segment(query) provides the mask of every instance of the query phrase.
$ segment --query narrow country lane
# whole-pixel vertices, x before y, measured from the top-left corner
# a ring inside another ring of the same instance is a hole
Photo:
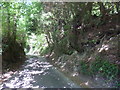
[[[80,88],[79,86],[74,83],[60,72],[54,67],[49,63],[48,63],[46,59],[42,57],[33,56],[29,56],[31,57],[27,60],[25,62],[22,66],[19,71],[18,70],[15,74],[2,84],[2,88]]]

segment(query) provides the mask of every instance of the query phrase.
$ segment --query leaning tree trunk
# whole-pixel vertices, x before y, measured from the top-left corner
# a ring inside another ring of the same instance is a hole
[[[7,37],[4,37],[3,35],[2,42],[2,51],[3,49],[2,54],[2,62],[3,68],[2,69],[3,71],[8,68],[12,68],[9,66],[12,64],[17,64],[18,62],[22,62],[25,58],[25,56],[24,47],[17,42],[16,39],[17,25],[16,26],[17,18],[14,18],[14,24],[13,25],[11,24],[12,20],[11,21],[10,16],[11,18],[10,13],[8,8],[8,12],[7,16],[8,14],[7,18],[7,22],[5,22],[9,25],[8,26],[6,29]]]

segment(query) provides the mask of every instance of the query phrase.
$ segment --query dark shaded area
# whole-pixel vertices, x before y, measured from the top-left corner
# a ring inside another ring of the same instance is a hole
[[[2,43],[3,47],[2,45],[3,50],[2,55],[2,64],[3,74],[6,69],[12,70],[10,69],[14,70],[16,68],[17,69],[20,65],[19,64],[23,62],[25,60],[25,56],[24,47],[19,44],[18,42],[10,40],[6,40],[6,42],[4,38],[3,40],[4,40]],[[10,38],[5,38],[8,39]]]

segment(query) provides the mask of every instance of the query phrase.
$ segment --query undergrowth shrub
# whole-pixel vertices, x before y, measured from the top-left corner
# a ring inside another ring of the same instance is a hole
[[[41,48],[40,55],[44,55],[49,53],[52,52],[53,48],[53,46],[49,47]]]
[[[104,77],[110,80],[117,78],[118,74],[118,70],[119,70],[118,66],[112,63],[111,63],[107,60],[100,57],[96,57],[96,60],[90,63],[89,63],[85,61],[80,61],[80,66],[79,70],[80,68],[80,73],[82,73],[88,75],[94,75],[99,74],[99,75]]]
[[[89,66],[89,64],[85,61],[80,61],[80,73],[87,75],[90,75]]]
[[[109,62],[109,61],[100,57],[96,57],[96,60],[95,61],[91,63],[90,69],[92,74],[100,74],[100,75],[109,79],[113,79],[117,77],[118,73],[118,66]]]

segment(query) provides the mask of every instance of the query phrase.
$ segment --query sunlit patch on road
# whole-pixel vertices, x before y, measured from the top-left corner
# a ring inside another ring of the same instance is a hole
[[[15,73],[10,74],[8,73],[3,75],[5,76],[9,76],[9,78],[8,78],[4,81],[3,82],[1,89],[2,88],[42,88],[51,87],[49,88],[59,87],[63,88],[68,87],[75,87],[75,84],[70,81],[58,71],[44,59],[42,58],[32,57],[34,58],[30,58],[27,60],[25,62],[20,69],[20,70],[15,72]]]

